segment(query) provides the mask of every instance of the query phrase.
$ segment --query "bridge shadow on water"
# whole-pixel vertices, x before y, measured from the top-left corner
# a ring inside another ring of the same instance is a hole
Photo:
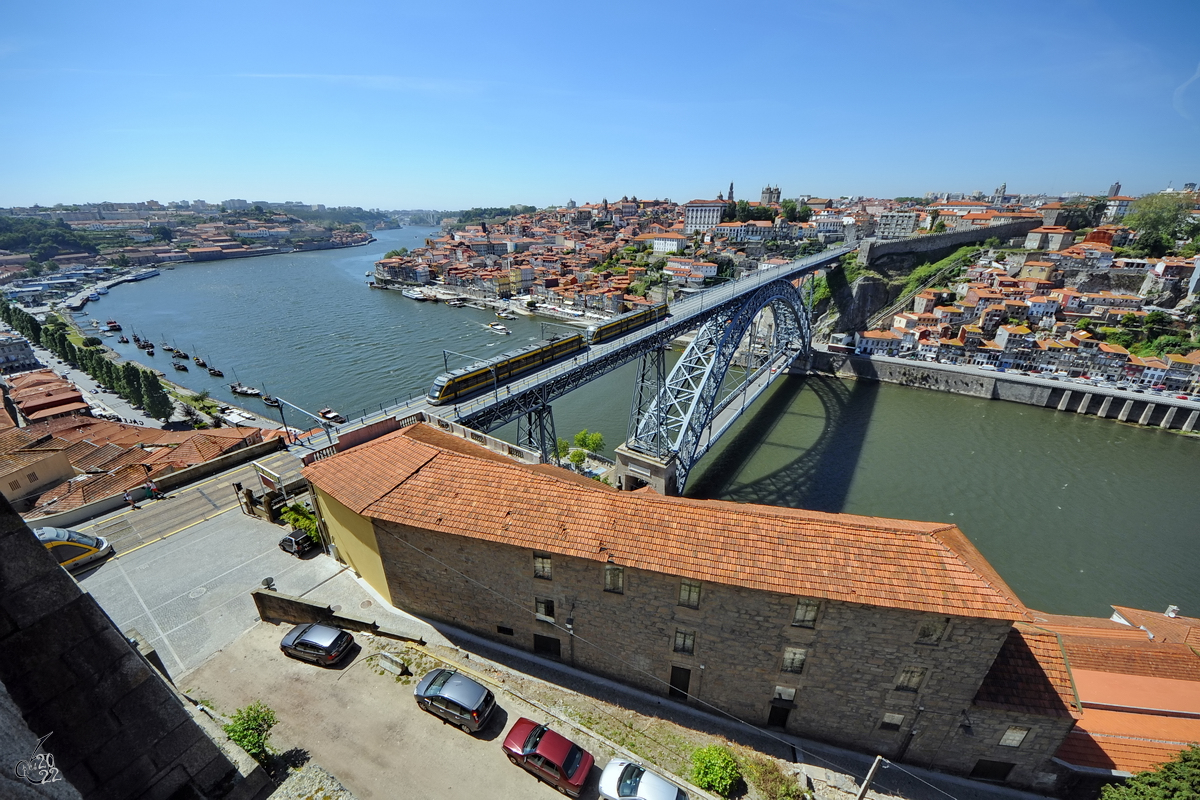
[[[723,445],[701,474],[689,481],[685,496],[798,508],[837,513],[843,509],[857,467],[880,386],[874,382],[844,381],[827,376],[789,377],[760,406],[730,440]],[[787,463],[760,477],[741,477],[758,455],[777,457],[782,449]],[[813,404],[801,396],[810,391],[823,410],[818,414],[808,410]],[[820,426],[819,432],[807,447],[800,440],[809,440],[814,426]]]

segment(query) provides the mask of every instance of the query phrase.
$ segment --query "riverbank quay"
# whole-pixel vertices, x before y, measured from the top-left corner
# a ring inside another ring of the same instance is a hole
[[[884,382],[987,399],[1002,400],[1065,412],[1091,415],[1120,422],[1148,426],[1195,435],[1200,434],[1200,401],[1180,399],[1175,396],[1099,386],[1084,381],[1042,377],[1011,372],[986,371],[979,368],[917,361],[885,356],[864,356],[835,352],[817,347],[812,353],[811,371],[840,377]]]

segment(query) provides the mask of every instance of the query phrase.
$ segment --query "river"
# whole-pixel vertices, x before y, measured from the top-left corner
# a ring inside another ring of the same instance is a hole
[[[772,387],[692,472],[688,495],[958,524],[1026,604],[1053,613],[1107,615],[1109,603],[1159,610],[1176,603],[1186,615],[1200,616],[1200,492],[1200,440],[1070,413],[886,385],[789,376]],[[182,385],[233,401],[228,385],[235,377],[312,411],[328,405],[351,417],[424,391],[449,358],[452,367],[468,360],[442,351],[486,357],[541,337],[542,321],[525,317],[506,322],[514,335],[498,336],[487,330],[491,312],[411,301],[396,292],[369,290],[366,274],[388,249],[419,246],[437,229],[411,228],[377,232],[377,242],[361,247],[176,266],[144,282],[119,286],[84,310],[83,318],[118,319],[126,330],[172,343],[224,370],[227,379],[215,379],[195,367],[188,373],[169,371],[166,353],[150,359],[130,345],[104,340],[124,356],[161,369]],[[602,432],[610,449],[625,438],[635,367],[631,364],[558,401],[553,408],[558,435],[566,439],[582,428]],[[239,404],[268,413],[255,399],[239,398]],[[512,425],[498,433],[512,437]]]

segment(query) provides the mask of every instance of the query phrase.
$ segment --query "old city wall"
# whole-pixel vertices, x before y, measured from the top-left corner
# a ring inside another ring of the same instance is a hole
[[[865,240],[859,247],[858,264],[869,266],[884,260],[897,260],[919,255],[928,256],[925,260],[934,260],[964,245],[983,241],[995,237],[1002,241],[1024,235],[1043,224],[1041,219],[1030,219],[971,229],[892,240]]]
[[[960,771],[970,771],[933,742],[954,742],[961,713],[968,708],[1011,627],[1006,621],[954,617],[940,644],[917,644],[917,630],[930,614],[824,600],[814,628],[791,625],[797,597],[705,582],[702,586],[699,610],[678,606],[680,578],[626,567],[623,593],[604,592],[604,562],[552,555],[552,580],[534,578],[532,550],[375,521],[380,550],[394,602],[406,610],[444,621],[506,644],[534,651],[556,640],[562,661],[665,696],[675,668],[690,671],[688,694],[757,725],[766,724],[772,706],[791,707],[785,724],[789,732],[900,758],[920,717],[916,742],[926,759]],[[929,671],[918,693],[895,690],[898,677],[905,667],[924,667]],[[791,646],[809,651],[801,673],[783,672],[784,649]],[[554,601],[554,623],[534,618],[535,597]],[[676,632],[694,633],[694,653],[674,651]],[[1029,751],[1018,754],[1027,774],[1041,765],[1044,753]],[[880,729],[884,712],[903,716],[898,731]],[[794,700],[773,701],[780,688],[795,690]]]
[[[38,737],[53,733],[44,748],[56,758],[56,766],[84,798],[116,798],[194,796],[217,798],[253,798],[270,793],[274,789],[262,768],[239,767],[195,721],[177,694],[117,629],[97,603],[57,563],[7,504],[0,500],[0,678],[28,729]]]

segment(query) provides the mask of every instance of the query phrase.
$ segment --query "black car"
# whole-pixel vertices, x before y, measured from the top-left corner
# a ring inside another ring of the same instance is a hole
[[[285,552],[301,557],[317,545],[305,531],[294,531],[289,533],[280,540],[278,544],[279,548]]]
[[[436,669],[424,676],[417,686],[414,693],[418,704],[421,708],[459,727],[466,733],[475,733],[485,726],[496,704],[493,693],[475,681],[452,670]]]
[[[302,623],[291,630],[282,640],[280,647],[285,654],[298,659],[326,666],[333,666],[350,651],[354,640],[350,634],[335,627],[314,623]]]

